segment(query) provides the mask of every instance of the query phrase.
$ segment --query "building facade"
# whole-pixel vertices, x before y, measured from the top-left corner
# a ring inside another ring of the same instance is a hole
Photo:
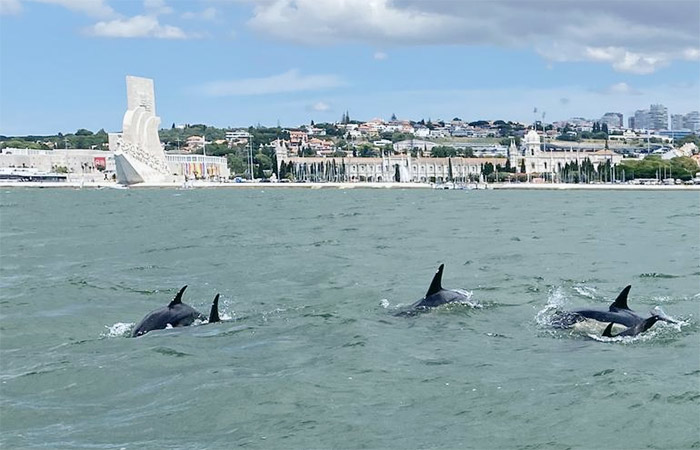
[[[443,183],[450,180],[461,181],[478,180],[485,164],[490,163],[494,166],[504,166],[507,158],[469,158],[455,157],[451,158],[413,157],[407,154],[377,157],[285,157],[283,152],[278,152],[277,157],[279,166],[284,165],[286,173],[293,173],[295,180],[349,182],[368,182]]]
[[[115,161],[113,152],[84,149],[61,149],[49,150],[5,148],[0,155],[0,167],[7,168],[28,168],[35,169],[40,172],[51,173],[59,172],[66,174],[69,180],[101,181],[105,179],[111,179],[115,172]]]
[[[524,137],[522,146],[519,150],[512,141],[508,151],[508,156],[511,166],[516,168],[519,173],[524,165],[526,174],[549,174],[553,176],[562,171],[567,164],[576,163],[580,166],[587,158],[595,168],[609,161],[612,166],[620,163],[622,156],[610,150],[585,151],[561,150],[543,150],[539,134],[531,129]]]
[[[171,173],[183,177],[187,180],[201,179],[210,180],[227,180],[230,176],[230,171],[225,157],[208,156],[191,154],[178,154],[166,153],[166,159]]]

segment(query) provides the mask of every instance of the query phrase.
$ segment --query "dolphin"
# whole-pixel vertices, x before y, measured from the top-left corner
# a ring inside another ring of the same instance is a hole
[[[665,320],[657,315],[652,315],[652,316],[633,326],[628,328],[614,336],[612,334],[613,323],[610,323],[603,332],[602,336],[611,338],[614,337],[635,336],[640,334],[646,331],[654,325],[658,320]]]
[[[638,327],[650,318],[642,317],[629,308],[628,303],[628,295],[632,286],[630,284],[623,289],[615,300],[607,310],[592,308],[582,308],[562,313],[556,315],[553,321],[555,326],[561,328],[568,328],[579,322],[583,321],[587,319],[592,319],[601,322],[617,323],[630,328]],[[657,306],[657,312],[652,312],[652,317],[657,316],[658,318],[648,326],[651,327],[656,320],[661,320],[673,323],[679,323],[668,317]]]
[[[646,320],[630,309],[627,302],[631,284],[623,289],[615,300],[607,310],[592,308],[585,308],[577,309],[559,314],[555,317],[555,325],[561,328],[567,328],[572,326],[576,323],[587,319],[591,319],[603,322],[619,323],[628,327],[632,327]]]
[[[442,284],[442,277],[444,268],[444,264],[441,264],[433,278],[429,288],[424,297],[413,304],[410,308],[412,310],[423,310],[449,303],[458,302],[469,302],[469,297],[460,291],[443,289]]]
[[[133,331],[131,336],[136,337],[141,336],[153,330],[165,329],[168,325],[175,327],[189,326],[196,320],[205,320],[208,318],[187,304],[182,303],[182,297],[187,285],[184,285],[179,291],[171,302],[166,306],[155,310],[146,315],[136,326]],[[219,322],[218,306],[219,294],[217,294],[213,301],[208,321],[210,323]]]

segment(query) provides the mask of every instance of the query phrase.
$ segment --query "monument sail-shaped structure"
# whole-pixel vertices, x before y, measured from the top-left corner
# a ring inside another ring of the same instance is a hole
[[[127,90],[127,110],[124,115],[122,133],[114,133],[109,135],[109,145],[115,156],[115,161],[117,180],[120,184],[167,184],[181,182],[181,177],[173,174],[167,162],[165,154],[159,138],[158,131],[161,121],[156,114],[155,105],[154,84],[152,79],[130,76],[126,76]]]

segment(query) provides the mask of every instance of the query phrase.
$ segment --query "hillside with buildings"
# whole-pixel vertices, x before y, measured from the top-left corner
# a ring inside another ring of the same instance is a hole
[[[539,121],[529,124],[500,120],[466,121],[456,117],[451,120],[401,120],[394,116],[387,120],[377,118],[365,121],[351,120],[347,111],[337,123],[311,123],[289,128],[274,127],[220,128],[199,124],[172,125],[159,131],[160,141],[170,160],[183,166],[182,172],[192,178],[211,178],[230,173],[231,177],[329,181],[393,181],[438,182],[481,179],[497,181],[542,179],[555,181],[610,180],[619,179],[612,167],[625,165],[628,169],[623,175],[628,178],[672,169],[670,161],[675,158],[688,158],[675,166],[675,174],[683,179],[691,177],[696,169],[687,162],[698,163],[697,151],[700,116],[697,111],[671,116],[663,105],[651,105],[648,110],[639,110],[625,122],[622,113],[609,112],[596,120],[577,118],[549,123]],[[112,178],[114,169],[108,132],[81,129],[73,133],[46,136],[0,137],[0,168],[38,168],[42,170],[84,176]],[[646,157],[650,159],[644,164],[638,162]]]

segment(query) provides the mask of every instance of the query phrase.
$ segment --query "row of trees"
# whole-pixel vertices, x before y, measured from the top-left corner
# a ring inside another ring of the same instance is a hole
[[[56,148],[81,149],[91,149],[106,150],[108,146],[108,135],[104,129],[102,129],[95,133],[86,129],[80,129],[73,133],[65,134],[59,133],[55,135],[34,135],[19,137],[9,137],[0,136],[0,148],[17,148],[40,149],[48,150]]]

